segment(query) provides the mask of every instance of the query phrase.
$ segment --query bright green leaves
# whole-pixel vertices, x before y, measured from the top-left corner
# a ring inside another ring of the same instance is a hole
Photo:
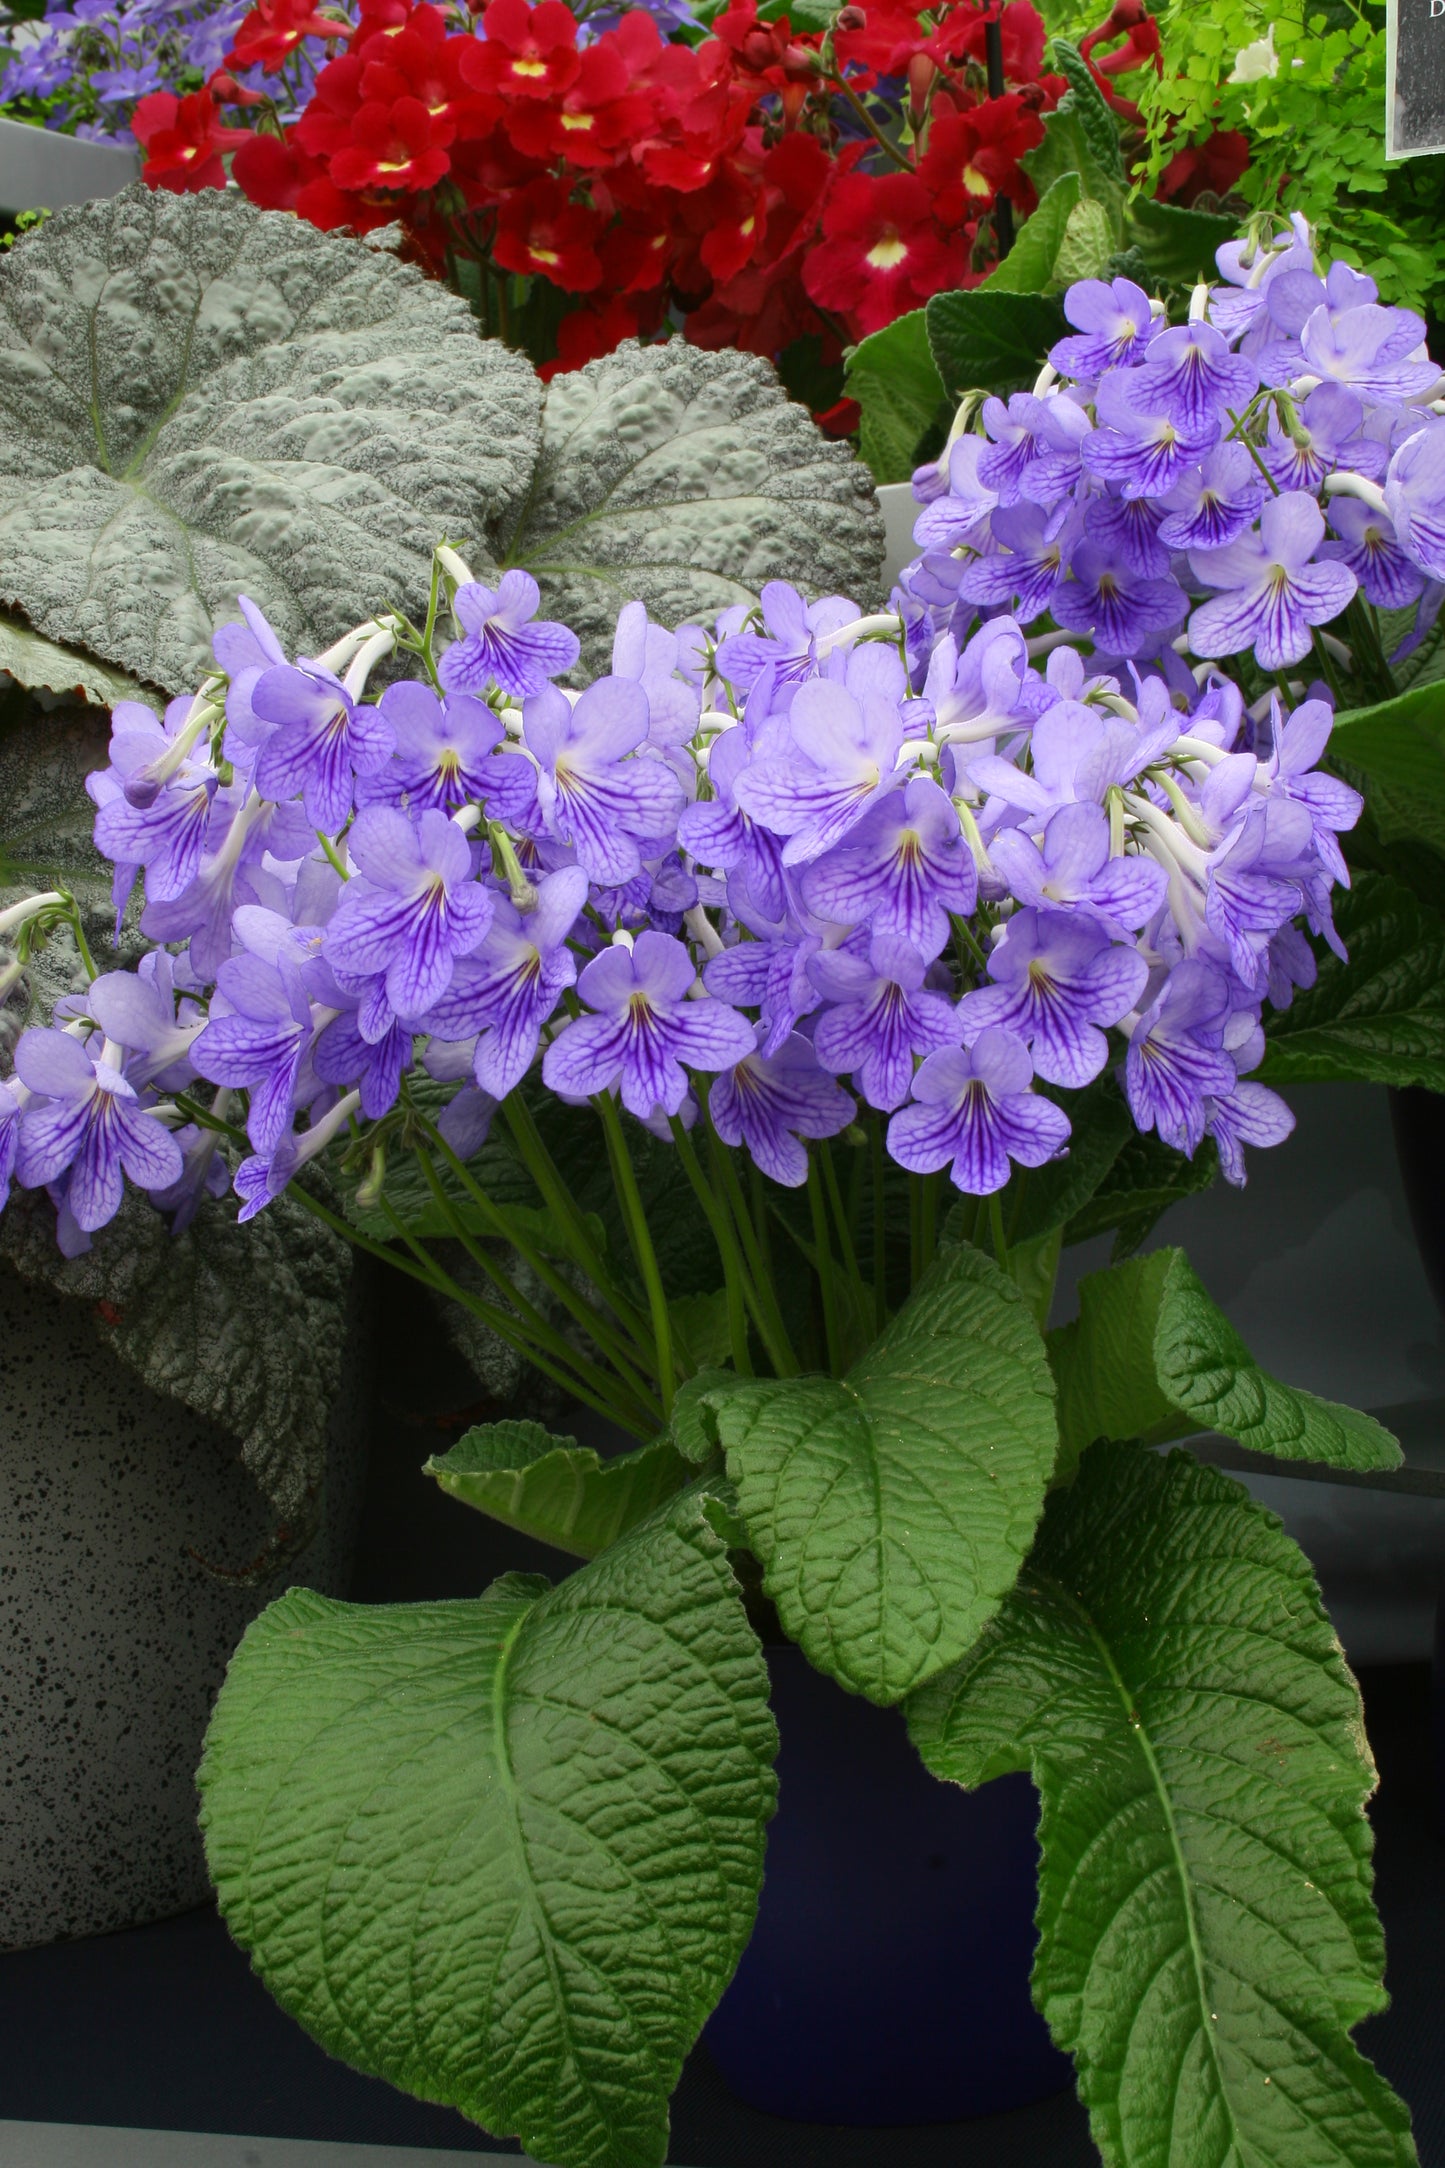
[[[1370,1897],[1370,1835],[1363,1809],[1374,1783],[1355,1689],[1301,1553],[1233,1481],[1178,1454],[1165,1461],[1124,1446],[1090,1452],[1074,1488],[1053,1498],[1021,1583],[965,1662],[912,1697],[909,1729],[934,1773],[971,1786],[1009,1769],[1030,1769],[1042,1795],[1039,1933],[1033,1992],[1058,2042],[1074,2055],[1095,2138],[1109,2168],[1398,2168],[1414,2160],[1406,2111],[1347,2038],[1347,2029],[1383,2005],[1383,1944]]]
[[[967,1651],[1009,1587],[1032,1539],[1057,1446],[1051,1380],[1041,1337],[1016,1289],[980,1253],[961,1245],[947,1251],[874,1346],[843,1380],[732,1381],[699,1394],[713,1413],[741,1512],[784,1627],[817,1667],[878,1703],[891,1703]]]
[[[555,1437],[534,1421],[507,1421],[472,1428],[445,1454],[431,1458],[424,1468],[448,1495],[530,1536],[587,1559],[600,1553],[692,1480],[693,1471],[667,1439],[603,1460],[594,1450],[579,1447],[574,1439]]]
[[[1260,1368],[1178,1249],[1163,1249],[1082,1280],[1079,1319],[1049,1336],[1049,1350],[1058,1382],[1062,1473],[1097,1439],[1170,1438],[1195,1430],[1215,1430],[1253,1451],[1356,1470],[1395,1467],[1401,1458],[1396,1440],[1369,1416],[1280,1383]]]
[[[1071,216],[1081,201],[1082,185],[1077,172],[1063,173],[1041,196],[1034,213],[1024,222],[1010,255],[1001,260],[983,283],[989,290],[1029,294],[1044,294],[1055,282],[1055,266],[1069,227]]]
[[[292,1590],[251,1627],[234,1659],[213,1718],[200,1778],[208,1859],[225,1917],[277,1999],[332,2052],[425,2098],[447,2103],[564,2168],[657,2168],[667,2153],[667,2100],[687,2051],[734,1969],[752,1926],[775,1787],[766,1670],[702,1500],[693,1493],[555,1588],[535,1577],[507,1576],[478,1601],[363,1608]]]
[[[946,412],[944,388],[930,346],[925,312],[919,308],[862,340],[847,362],[845,389],[861,405],[860,452],[878,485],[909,481],[914,470],[916,447],[937,417]]]
[[[1289,1009],[1270,1016],[1265,1063],[1258,1074],[1271,1084],[1354,1078],[1398,1086],[1420,1084],[1439,1091],[1445,1083],[1445,922],[1402,886],[1381,874],[1362,874],[1351,891],[1337,895],[1336,924],[1349,954],[1348,965],[1322,946],[1316,985],[1296,993]]]

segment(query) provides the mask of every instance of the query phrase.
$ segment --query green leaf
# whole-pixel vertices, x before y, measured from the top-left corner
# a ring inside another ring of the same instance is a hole
[[[619,607],[639,597],[658,623],[709,622],[726,606],[753,603],[768,579],[785,578],[812,594],[841,592],[868,599],[879,588],[884,526],[870,474],[845,444],[827,441],[804,409],[787,398],[770,363],[739,351],[704,351],[678,339],[645,348],[629,341],[605,358],[554,378],[546,392],[541,460],[520,514],[494,522],[490,530],[499,562],[527,567],[542,587],[544,610],[580,633],[586,669],[607,668]]]
[[[244,591],[267,613],[287,649],[319,650],[368,612],[392,604],[424,612],[433,546],[441,537],[480,540],[484,524],[526,497],[539,443],[540,391],[529,363],[497,342],[480,341],[466,303],[392,257],[285,215],[257,210],[235,189],[176,195],[135,183],[113,198],[61,210],[0,257],[0,597],[48,638],[78,645],[173,693],[189,688],[211,664],[210,637]]]
[[[1082,1092],[1069,1092],[1063,1099],[1072,1124],[1067,1155],[1042,1167],[1014,1175],[1019,1192],[1016,1210],[1010,1199],[1005,1199],[1005,1221],[1009,1243],[1032,1241],[1063,1227],[1071,1230],[1066,1238],[1073,1241],[1072,1224],[1102,1188],[1129,1142],[1137,1135],[1126,1103],[1112,1078],[1106,1075]]]
[[[1071,86],[1060,107],[1078,116],[1094,165],[1112,180],[1122,184],[1126,176],[1120,147],[1118,122],[1103,96],[1081,51],[1067,39],[1056,36],[1051,40],[1050,53],[1054,65]]]
[[[670,1435],[677,1451],[693,1464],[702,1464],[719,1452],[722,1446],[711,1396],[717,1391],[730,1389],[737,1381],[735,1372],[718,1368],[701,1370],[678,1388],[673,1400]]]
[[[725,1366],[730,1359],[732,1348],[727,1292],[722,1289],[676,1297],[669,1304],[669,1312],[680,1349],[695,1370]]]
[[[667,1438],[604,1460],[592,1449],[579,1448],[575,1439],[554,1437],[538,1423],[513,1420],[473,1427],[445,1454],[428,1459],[424,1469],[448,1495],[519,1531],[586,1559],[598,1555],[692,1480],[692,1471]]]
[[[909,1730],[934,1774],[972,1787],[1007,1770],[1029,1769],[1042,1795],[1039,1933],[1033,1995],[1059,2045],[1073,2054],[1095,2141],[1108,2168],[1401,2168],[1415,2161],[1406,2110],[1348,2039],[1348,2028],[1384,2006],[1382,1938],[1371,1900],[1370,1832],[1363,1808],[1376,1783],[1356,1691],[1305,1560],[1274,1519],[1225,1476],[1178,1453],[1163,1460],[1124,1446],[1090,1452],[1073,1489],[1055,1494],[1017,1590],[965,1660],[910,1700]]]
[[[1392,1435],[1367,1415],[1281,1383],[1262,1370],[1178,1249],[1163,1249],[1082,1279],[1078,1320],[1049,1337],[1049,1349],[1058,1382],[1062,1472],[1096,1439],[1163,1439],[1194,1430],[1214,1430],[1250,1449],[1280,1458],[1359,1470],[1399,1466],[1401,1453]]]
[[[1056,297],[993,291],[984,288],[934,295],[925,312],[929,342],[939,375],[951,399],[972,388],[1002,394],[1035,382],[1049,349],[1068,329],[1061,301]]]
[[[1331,754],[1364,776],[1369,807],[1382,841],[1416,837],[1438,851],[1445,850],[1445,684],[1436,681],[1417,685],[1392,700],[1370,708],[1349,710],[1336,717],[1331,739]]]
[[[1346,965],[1321,943],[1315,987],[1296,993],[1289,1009],[1270,1014],[1265,1061],[1257,1074],[1269,1084],[1283,1084],[1310,1079],[1359,1079],[1399,1086],[1419,1084],[1438,1091],[1445,1087],[1445,921],[1427,908],[1409,890],[1382,874],[1357,874],[1354,888],[1337,896],[1336,925],[1350,957]]]
[[[908,481],[914,471],[916,447],[945,404],[945,392],[930,348],[925,312],[920,309],[898,318],[883,330],[866,337],[853,351],[846,366],[845,389],[861,406],[860,449],[878,485]]]
[[[658,2168],[667,2153],[667,2101],[694,2038],[731,1975],[752,1928],[775,1786],[766,1668],[702,1498],[691,1492],[554,1588],[538,1577],[507,1575],[477,1601],[354,1607],[294,1589],[247,1630],[216,1705],[199,1778],[207,1856],[225,1919],[279,2002],[334,2055],[426,2099],[450,2105],[561,2168]]]
[[[1091,196],[1079,202],[1071,213],[1055,262],[1055,278],[1057,286],[1064,289],[1079,279],[1105,276],[1117,253],[1117,222],[1105,205]]]
[[[1041,196],[1036,209],[1021,227],[1013,249],[983,281],[983,290],[1031,294],[1046,294],[1055,284],[1055,265],[1072,213],[1080,201],[1082,185],[1076,173],[1062,174]]]
[[[1109,1232],[1115,1232],[1114,1261],[1133,1254],[1165,1212],[1185,1198],[1209,1189],[1218,1175],[1218,1159],[1212,1140],[1206,1140],[1191,1160],[1150,1132],[1136,1132],[1130,1122],[1130,1131],[1096,1189],[1069,1219],[1064,1240],[1070,1245]]]
[[[137,680],[96,661],[92,656],[46,638],[15,617],[0,613],[0,668],[24,687],[60,694],[75,694],[90,705],[109,709],[122,700],[142,702],[159,711],[163,701]]]
[[[879,1340],[842,1380],[731,1381],[706,1393],[764,1581],[786,1630],[818,1668],[878,1703],[891,1703],[965,1651],[1011,1585],[1033,1534],[1057,1445],[1051,1378],[1040,1335],[1014,1285],[975,1250],[962,1245],[946,1251]]]
[[[1217,277],[1215,258],[1218,247],[1238,237],[1238,222],[1233,218],[1156,201],[1142,194],[1130,200],[1126,230],[1129,243],[1138,248],[1151,279],[1159,284],[1184,284]]]

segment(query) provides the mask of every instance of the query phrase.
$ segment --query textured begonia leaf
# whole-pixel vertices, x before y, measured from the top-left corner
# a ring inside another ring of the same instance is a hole
[[[532,1537],[584,1558],[596,1556],[693,1480],[694,1472],[667,1438],[604,1460],[593,1449],[579,1447],[574,1438],[554,1436],[534,1421],[511,1420],[473,1427],[445,1454],[428,1459],[425,1469],[448,1495]]]
[[[1213,1430],[1256,1452],[1361,1471],[1399,1466],[1401,1455],[1396,1439],[1370,1416],[1276,1381],[1255,1362],[1237,1332],[1210,1297],[1180,1249],[1163,1249],[1081,1280],[1079,1318],[1049,1335],[1049,1352],[1058,1382],[1062,1469],[1072,1464],[1095,1439],[1166,1439],[1197,1430]]]
[[[1375,1784],[1357,1693],[1305,1560],[1274,1519],[1228,1478],[1189,1459],[1103,1445],[1089,1454],[1072,1489],[1055,1494],[1019,1585],[964,1662],[923,1689],[907,1707],[912,1737],[933,1773],[971,1787],[1010,1770],[1030,1770],[1042,1796],[1040,1896],[1033,1994],[1059,2045],[1071,2053],[1106,2168],[1402,2168],[1415,2160],[1407,2111],[1349,2040],[1348,2029],[1384,2005],[1382,1938],[1371,1900],[1370,1832],[1363,1808]]]
[[[158,711],[163,704],[159,696],[134,678],[97,661],[93,656],[43,637],[18,619],[0,613],[0,669],[22,686],[57,694],[73,694],[95,707],[110,708],[120,700],[142,701]]]
[[[845,392],[859,403],[861,413],[859,439],[862,456],[879,487],[909,481],[916,465],[919,444],[936,419],[948,417],[947,400],[929,342],[925,312],[918,308],[862,340],[850,355],[845,372]]]
[[[1051,346],[1068,331],[1061,301],[1055,296],[974,290],[935,294],[925,311],[929,341],[938,373],[951,399],[972,388],[1003,394],[1034,384]]]
[[[464,302],[391,258],[287,215],[260,211],[233,190],[177,196],[136,183],[111,199],[61,210],[0,257],[0,598],[50,638],[73,643],[175,693],[207,668],[211,635],[244,590],[270,615],[285,645],[319,650],[367,613],[390,604],[424,610],[432,548],[440,537],[479,538],[488,518],[506,518],[527,493],[539,441],[539,388],[529,363],[496,342],[481,341]]]
[[[225,1918],[279,2001],[331,2052],[422,2097],[452,2105],[558,2168],[657,2168],[667,2152],[668,2098],[693,2039],[730,1977],[753,1925],[775,1784],[766,1670],[704,1500],[692,1491],[555,1588],[537,1576],[506,1575],[478,1601],[355,1607],[292,1590],[248,1629],[218,1700],[199,1777],[208,1860]]]
[[[107,761],[108,722],[98,708],[65,705],[47,714],[35,703],[16,696],[0,726],[0,886],[13,885],[27,891],[60,882],[102,912],[93,930],[103,941],[114,928],[114,911],[108,907],[113,870],[93,845],[95,810],[83,787],[86,775]]]
[[[89,1253],[67,1260],[55,1246],[55,1208],[44,1194],[16,1191],[0,1220],[0,1263],[90,1308],[99,1338],[153,1390],[213,1421],[238,1440],[242,1461],[285,1527],[288,1549],[310,1536],[318,1517],[331,1413],[342,1384],[351,1266],[348,1248],[312,1217],[283,1196],[254,1222],[239,1226],[231,1199],[205,1201],[189,1229],[177,1237],[145,1198],[129,1189],[117,1218],[95,1237]]]
[[[966,1651],[1011,1585],[1034,1534],[1057,1445],[1052,1382],[1041,1336],[1018,1290],[989,1260],[963,1244],[946,1251],[878,1341],[844,1379],[736,1380],[705,1392],[765,1583],[786,1630],[818,1668],[878,1703],[892,1703]]]
[[[1258,1075],[1273,1085],[1299,1081],[1359,1079],[1396,1086],[1419,1085],[1438,1091],[1445,1087],[1445,922],[1405,887],[1380,873],[1358,875],[1354,889],[1336,895],[1335,921],[1350,957],[1344,964],[1322,943],[1318,944],[1318,979],[1313,988],[1296,993],[1289,1009],[1269,1014],[1266,1056]]]
[[[884,527],[869,472],[844,445],[825,440],[804,408],[789,400],[767,362],[740,352],[706,352],[678,340],[645,348],[630,340],[607,357],[555,378],[547,388],[542,456],[520,520],[500,518],[489,529],[497,561],[527,567],[541,584],[546,614],[569,623],[582,638],[585,670],[606,669],[619,607],[641,598],[655,620],[671,628],[685,622],[708,623],[728,605],[753,602],[765,581],[786,579],[812,597],[843,592],[865,607],[877,597],[881,572]]]

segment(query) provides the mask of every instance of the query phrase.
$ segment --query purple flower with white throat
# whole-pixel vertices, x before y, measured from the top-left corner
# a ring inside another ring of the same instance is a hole
[[[1077,910],[1131,933],[1148,921],[1164,901],[1168,875],[1152,858],[1136,855],[1111,855],[1110,823],[1101,806],[1090,801],[1063,805],[1045,824],[1041,847],[1021,828],[1001,828],[989,846],[993,864],[1019,902],[1046,911]]]
[[[651,929],[639,936],[630,952],[624,944],[611,946],[587,964],[578,981],[578,993],[593,1013],[568,1024],[550,1044],[543,1058],[543,1082],[562,1095],[583,1098],[604,1091],[619,1091],[624,1107],[643,1120],[658,1106],[668,1115],[678,1114],[688,1093],[687,1067],[713,1073],[731,1066],[754,1049],[754,1027],[738,1012],[709,997],[687,999],[695,980],[695,967],[684,944]]]
[[[1125,1061],[1124,1084],[1134,1122],[1141,1131],[1157,1130],[1161,1139],[1192,1156],[1204,1136],[1209,1100],[1226,1097],[1235,1087],[1236,1070],[1222,1043],[1231,1005],[1230,986],[1223,973],[1200,958],[1185,958],[1166,978],[1132,1033]]]
[[[1029,1043],[1035,1072],[1047,1082],[1081,1089],[1102,1071],[1109,1053],[1105,1030],[1128,1014],[1144,990],[1149,970],[1137,947],[1113,943],[1104,929],[1085,915],[1025,908],[1012,915],[990,956],[988,968],[993,984],[966,994],[958,1011],[965,1036],[985,1027],[1004,1026]]]
[[[835,1074],[848,1074],[869,1105],[892,1111],[908,1098],[916,1058],[957,1043],[962,1034],[958,1011],[945,994],[926,987],[927,963],[911,943],[895,935],[879,934],[872,941],[867,958],[838,951],[817,953],[809,961],[809,974],[830,1005],[816,1024],[813,1043],[821,1066]]]
[[[393,1020],[378,1040],[369,1040],[362,1035],[358,1016],[359,1002],[336,1015],[319,1033],[311,1057],[316,1076],[324,1083],[339,1087],[355,1086],[359,1089],[361,1113],[369,1120],[379,1119],[396,1103],[402,1075],[412,1062],[413,1034],[402,1022]]]
[[[808,1155],[801,1138],[826,1139],[846,1129],[856,1113],[855,1103],[820,1066],[813,1047],[801,1033],[787,1036],[770,1056],[757,1049],[717,1076],[709,1089],[708,1108],[719,1138],[729,1146],[743,1145],[761,1172],[784,1187],[797,1188],[807,1181]]]
[[[8,1202],[18,1148],[21,1117],[25,1102],[20,1088],[7,1080],[0,1080],[0,1212]]]
[[[1434,581],[1445,581],[1445,422],[1436,421],[1409,437],[1391,457],[1383,490],[1384,505],[1403,550]]]
[[[897,702],[867,680],[864,656],[850,657],[850,685],[817,678],[800,685],[789,709],[787,750],[753,761],[734,783],[736,800],[755,820],[787,839],[781,858],[787,867],[816,859],[846,837],[876,798],[902,780],[896,765],[903,741],[903,725]]]
[[[1047,510],[1024,500],[995,512],[990,522],[991,537],[1000,548],[964,566],[958,591],[965,599],[988,606],[1004,604],[1025,624],[1049,608],[1064,573],[1064,562],[1078,523],[1077,509],[1068,501]]]
[[[1098,425],[1083,447],[1083,461],[1092,473],[1117,486],[1126,498],[1159,497],[1168,492],[1188,469],[1200,461],[1218,444],[1221,426],[1217,411],[1210,407],[1199,421],[1186,422],[1178,416],[1177,404],[1158,386],[1148,395],[1139,383],[1140,371],[1116,370],[1103,377],[1095,400]]]
[[[494,752],[504,733],[500,717],[484,702],[460,693],[440,699],[427,685],[404,679],[385,688],[376,711],[393,734],[396,751],[385,767],[364,779],[356,795],[360,804],[386,803],[450,812],[466,803],[483,801],[497,780]]]
[[[551,678],[573,667],[581,653],[577,636],[562,623],[537,619],[541,593],[535,580],[523,570],[504,571],[495,591],[475,581],[458,586],[452,606],[464,632],[441,657],[438,673],[446,691],[483,695],[493,684],[513,700],[540,694]]]
[[[450,982],[455,958],[478,946],[492,921],[494,897],[472,879],[472,849],[465,834],[444,813],[431,808],[415,823],[394,807],[372,807],[359,814],[347,840],[361,878],[349,882],[325,934],[325,957],[334,969],[353,976],[385,975],[387,1000],[398,1017],[414,1020],[441,998]]]
[[[1218,550],[1190,552],[1191,568],[1205,585],[1222,591],[1193,610],[1188,629],[1193,652],[1204,657],[1222,657],[1253,649],[1262,668],[1273,671],[1299,663],[1311,648],[1313,627],[1328,623],[1346,607],[1357,589],[1356,575],[1344,564],[1313,561],[1324,536],[1324,518],[1312,496],[1292,491],[1266,502],[1262,509],[1259,529]]]
[[[913,1080],[913,1102],[891,1117],[887,1148],[896,1162],[912,1172],[925,1175],[949,1166],[952,1183],[967,1195],[989,1195],[1005,1187],[1010,1177],[1012,1160],[1029,1168],[1041,1166],[1064,1150],[1071,1132],[1068,1118],[1058,1106],[1030,1090],[1033,1071],[1027,1048],[1015,1033],[994,1027],[981,1032],[968,1048],[949,1047],[928,1056]]]
[[[1205,916],[1211,931],[1228,946],[1235,970],[1245,986],[1252,987],[1263,969],[1270,938],[1299,912],[1305,899],[1302,884],[1313,849],[1314,825],[1307,807],[1286,797],[1274,797],[1250,803],[1243,820],[1215,854],[1210,864]]]
[[[1228,1095],[1210,1100],[1206,1125],[1207,1133],[1213,1136],[1218,1149],[1221,1173],[1232,1186],[1243,1186],[1246,1178],[1244,1146],[1270,1147],[1284,1142],[1295,1127],[1295,1116],[1285,1101],[1276,1093],[1260,1083],[1242,1079]]]
[[[1162,500],[1167,515],[1158,528],[1158,540],[1171,549],[1212,549],[1227,546],[1251,526],[1269,491],[1246,445],[1228,440],[1211,451],[1201,466],[1183,473]]]
[[[192,1046],[191,1059],[198,1073],[216,1084],[248,1090],[247,1134],[258,1153],[270,1154],[292,1123],[300,1067],[314,1031],[311,1004],[296,962],[282,951],[272,965],[249,953],[226,959],[216,975],[220,1001],[213,1002],[211,1018]]]
[[[845,926],[868,922],[875,932],[906,938],[927,960],[937,956],[949,939],[949,913],[967,915],[976,907],[977,869],[950,799],[931,777],[915,774],[904,787],[876,801],[843,844],[805,868],[800,884],[807,906],[824,918]]]
[[[1300,342],[1306,369],[1315,376],[1345,385],[1364,398],[1385,402],[1406,402],[1435,390],[1441,373],[1426,351],[1424,321],[1409,310],[1369,303],[1336,313],[1326,306],[1315,309],[1301,331]]]
[[[445,1041],[476,1038],[472,1067],[478,1085],[497,1102],[503,1100],[520,1083],[536,1057],[542,1029],[552,1015],[562,990],[576,983],[577,966],[566,942],[587,900],[588,880],[580,868],[567,866],[541,880],[534,909],[523,914],[504,897],[497,897],[492,924],[482,944],[472,953],[458,959],[450,985],[423,1021],[423,1028]]]
[[[1416,601],[1425,587],[1425,575],[1401,550],[1391,519],[1355,498],[1338,494],[1329,501],[1329,523],[1337,538],[1320,544],[1319,558],[1341,562],[1354,574],[1367,600],[1379,609],[1402,609]]]
[[[236,1172],[233,1188],[241,1203],[238,1221],[249,1221],[281,1194],[298,1173],[332,1141],[359,1108],[359,1094],[353,1091],[338,1100],[332,1108],[301,1135],[287,1131],[269,1152],[259,1152],[243,1160]]]
[[[1110,282],[1090,278],[1072,283],[1064,295],[1064,313],[1077,332],[1059,341],[1050,351],[1049,361],[1060,374],[1092,382],[1103,376],[1108,369],[1142,360],[1151,333],[1152,315],[1148,296],[1135,283],[1121,277]]]
[[[1306,807],[1314,824],[1314,849],[1335,881],[1348,887],[1350,874],[1334,836],[1354,827],[1364,806],[1362,796],[1340,779],[1319,770],[1318,763],[1324,757],[1334,725],[1333,711],[1326,700],[1305,701],[1286,719],[1280,719],[1277,707],[1274,711],[1272,753],[1265,772],[1270,796],[1294,799]]]
[[[994,396],[983,401],[982,418],[992,445],[978,458],[977,477],[981,487],[997,495],[1000,506],[1010,506],[1023,497],[1044,504],[1074,487],[1080,476],[1080,448],[1091,432],[1087,414],[1071,399],[1059,396],[1046,399],[1030,393],[1015,393],[1006,402]]]
[[[636,878],[642,869],[643,847],[673,834],[685,800],[681,786],[666,764],[642,751],[649,738],[650,708],[643,686],[633,679],[611,676],[596,680],[573,704],[556,687],[548,686],[525,702],[524,743],[538,765],[538,805],[554,839],[572,847],[583,870],[603,887],[618,887]]]
[[[153,1112],[147,1110],[106,1046],[97,1060],[74,1037],[53,1028],[35,1028],[22,1033],[15,1050],[15,1072],[32,1097],[21,1113],[15,1160],[15,1176],[25,1188],[45,1186],[66,1177],[66,1202],[78,1228],[89,1235],[112,1220],[122,1202],[125,1175],[142,1190],[161,1191],[180,1178],[183,1163],[179,1145]]]
[[[719,644],[715,665],[717,672],[745,696],[763,670],[772,667],[780,683],[796,683],[813,674],[818,660],[817,642],[859,617],[857,606],[841,597],[829,596],[809,606],[795,588],[783,581],[769,581],[762,586],[758,605],[763,629],[731,632]]]
[[[786,910],[781,841],[739,806],[735,793],[736,780],[746,769],[750,755],[747,732],[739,725],[725,730],[712,742],[707,759],[707,775],[713,796],[684,806],[677,827],[679,842],[697,864],[728,875],[728,893],[734,909],[744,916],[780,921]]]
[[[243,621],[224,624],[213,633],[212,646],[216,661],[229,680],[226,696],[226,715],[230,731],[226,749],[228,757],[247,767],[254,758],[256,747],[272,727],[256,715],[251,703],[255,687],[268,669],[287,666],[288,658],[274,629],[250,598],[240,594],[237,598]]]
[[[1132,388],[1141,406],[1161,406],[1189,435],[1202,435],[1216,429],[1230,410],[1242,411],[1255,391],[1259,382],[1257,367],[1244,355],[1232,353],[1223,335],[1207,322],[1196,321],[1160,332],[1151,342],[1144,360],[1131,372]]]
[[[376,775],[384,768],[394,749],[393,732],[376,707],[356,703],[343,681],[317,663],[275,666],[258,677],[250,701],[257,718],[274,726],[261,744],[255,771],[256,788],[268,799],[283,800],[301,796],[307,817],[316,829],[332,835],[341,829],[353,807],[356,778]]]
[[[1087,534],[1073,552],[1069,577],[1057,591],[1052,606],[1055,619],[1066,630],[1088,635],[1107,653],[1126,657],[1147,651],[1181,622],[1188,606],[1185,596],[1174,580],[1145,577],[1131,572],[1111,547]]]
[[[1287,433],[1275,412],[1271,414],[1268,436],[1260,456],[1280,491],[1297,490],[1317,491],[1327,474],[1343,467],[1375,479],[1384,471],[1386,451],[1379,442],[1362,434],[1365,415],[1360,399],[1342,385],[1328,382],[1317,385],[1303,400]]]

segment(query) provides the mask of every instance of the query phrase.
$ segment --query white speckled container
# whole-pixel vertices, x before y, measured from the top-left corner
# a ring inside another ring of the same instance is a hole
[[[199,1560],[234,1571],[264,1554],[274,1538],[273,1516],[237,1458],[236,1440],[144,1387],[98,1340],[84,1305],[28,1283],[0,1264],[0,1947],[20,1947],[142,1923],[202,1903],[208,1894],[192,1784],[206,1721],[230,1654],[252,1616],[287,1586],[300,1583],[337,1595],[346,1591],[363,1475],[367,1379],[359,1359],[347,1361],[345,1396],[332,1413],[323,1521],[308,1546],[264,1581],[222,1577]]]

